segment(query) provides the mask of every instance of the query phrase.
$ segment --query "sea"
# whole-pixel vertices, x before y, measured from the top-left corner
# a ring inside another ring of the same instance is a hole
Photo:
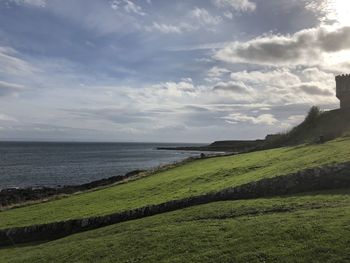
[[[109,143],[45,142],[0,142],[0,189],[11,188],[42,187],[57,187],[67,185],[77,185],[113,176],[123,175],[133,170],[154,168],[161,165],[177,162],[192,156],[199,156],[199,152],[191,151],[157,150],[158,147],[200,146],[196,144],[152,143]]]

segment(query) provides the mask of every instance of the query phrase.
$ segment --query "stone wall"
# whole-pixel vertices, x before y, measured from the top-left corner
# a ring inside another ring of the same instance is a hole
[[[9,246],[22,243],[53,240],[79,232],[90,230],[118,223],[150,216],[181,209],[192,206],[219,201],[247,199],[263,197],[268,197],[320,190],[334,189],[350,187],[350,162],[332,166],[310,169],[287,175],[265,179],[235,187],[225,189],[220,191],[178,200],[171,201],[156,205],[151,205],[136,209],[104,216],[93,217],[46,224],[0,230],[0,246]]]

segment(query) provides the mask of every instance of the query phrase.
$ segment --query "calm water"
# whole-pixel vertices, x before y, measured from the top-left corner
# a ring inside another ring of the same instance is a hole
[[[159,165],[173,162],[181,160],[191,156],[199,155],[199,152],[167,151],[160,151],[155,149],[160,146],[186,146],[186,144],[160,144],[138,143],[54,143],[20,142],[0,142],[0,189],[12,187],[26,187],[67,185],[80,184],[116,175],[122,175],[136,169],[142,169],[155,167]]]

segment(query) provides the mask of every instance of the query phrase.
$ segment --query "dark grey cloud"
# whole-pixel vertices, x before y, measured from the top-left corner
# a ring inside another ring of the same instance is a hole
[[[312,64],[317,64],[323,52],[328,53],[336,52],[350,49],[350,27],[346,26],[338,28],[324,27],[301,30],[293,35],[287,36],[276,35],[264,36],[245,42],[236,42],[229,45],[216,53],[215,57],[220,60],[233,63],[241,62],[267,65]]]
[[[315,85],[309,84],[303,84],[297,87],[297,88],[306,93],[306,94],[313,95],[330,96],[334,96],[334,93],[329,90],[324,89],[319,87]]]
[[[343,50],[350,49],[350,27],[343,27],[333,31],[319,30],[318,34],[317,39],[316,39],[319,44],[320,49],[326,52],[335,52]]]

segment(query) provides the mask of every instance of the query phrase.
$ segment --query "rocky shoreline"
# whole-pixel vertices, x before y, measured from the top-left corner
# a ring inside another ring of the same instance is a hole
[[[48,187],[16,188],[0,189],[0,210],[10,208],[13,206],[23,205],[29,202],[34,202],[49,199],[61,195],[69,195],[74,193],[96,189],[102,187],[106,187],[115,184],[138,178],[141,176],[146,176],[178,166],[195,160],[207,158],[211,158],[226,155],[224,154],[205,154],[201,153],[196,157],[190,157],[178,162],[162,165],[152,169],[144,170],[136,170],[129,172],[124,175],[119,175],[94,181],[79,185],[68,185],[60,187]]]
[[[12,188],[0,190],[0,207],[7,207],[12,205],[34,201],[47,199],[47,198],[59,195],[72,194],[83,191],[94,189],[100,187],[111,185],[137,175],[146,171],[144,170],[134,170],[124,175],[120,175],[102,179],[79,185],[69,185],[55,188],[51,187],[29,188]]]

